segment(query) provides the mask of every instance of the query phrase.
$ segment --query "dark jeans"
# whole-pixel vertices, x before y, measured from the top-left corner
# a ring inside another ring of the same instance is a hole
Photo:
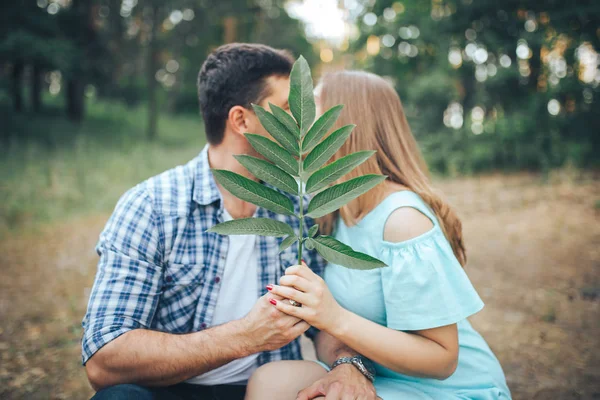
[[[182,383],[172,386],[151,388],[130,384],[123,384],[110,387],[103,389],[96,393],[92,400],[194,400],[243,400],[245,395],[246,386],[242,385],[228,385],[206,386]]]

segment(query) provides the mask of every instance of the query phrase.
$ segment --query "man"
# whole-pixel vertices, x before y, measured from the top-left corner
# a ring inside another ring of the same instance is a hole
[[[222,221],[253,216],[277,219],[299,228],[295,217],[282,216],[237,199],[214,181],[210,168],[227,169],[255,179],[232,157],[237,154],[257,155],[243,135],[246,131],[269,136],[251,109],[251,102],[268,107],[269,102],[288,110],[289,76],[293,60],[287,53],[263,45],[231,44],[220,47],[209,56],[199,73],[198,86],[200,106],[205,125],[208,144],[195,160],[150,179],[129,190],[121,199],[100,237],[97,249],[100,258],[97,274],[84,321],[83,360],[90,383],[98,392],[94,399],[156,398],[243,399],[248,378],[257,367],[273,360],[302,358],[298,339],[309,327],[308,323],[278,312],[269,302],[265,288],[268,283],[277,282],[287,267],[296,263],[297,249],[293,246],[279,255],[278,247],[281,239],[261,236],[221,236],[205,230]],[[352,366],[342,366],[319,385],[326,388],[331,382],[347,381],[349,389],[368,381]],[[306,252],[306,260],[317,273],[322,272],[323,262],[314,252]],[[314,223],[307,219],[306,230]],[[328,351],[336,351],[333,344]]]

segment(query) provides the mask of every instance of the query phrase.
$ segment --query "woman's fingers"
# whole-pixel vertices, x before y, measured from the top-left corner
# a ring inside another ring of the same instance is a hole
[[[298,275],[285,275],[280,278],[279,284],[282,286],[292,287],[302,292],[309,292],[314,285],[307,279]]]
[[[311,325],[304,321],[300,321],[293,326],[291,330],[294,337],[302,335],[305,332],[311,327]]]
[[[304,320],[305,314],[306,314],[302,307],[298,307],[290,305],[287,301],[283,300],[279,301],[271,299],[271,303],[280,311],[288,315]]]
[[[300,265],[296,265],[288,267],[285,271],[286,275],[296,275],[304,278],[310,281],[319,278],[319,276],[312,271],[306,264],[302,264]]]
[[[283,298],[294,300],[302,304],[307,304],[312,303],[310,300],[310,296],[306,294],[291,287],[275,285],[268,285],[267,288],[270,292]]]

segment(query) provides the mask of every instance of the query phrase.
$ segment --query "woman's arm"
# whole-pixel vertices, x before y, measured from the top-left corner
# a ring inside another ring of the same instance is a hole
[[[363,318],[339,306],[329,291],[324,281],[304,265],[289,267],[285,276],[280,279],[281,286],[274,285],[270,287],[271,292],[285,298],[296,300],[301,303],[303,307],[294,307],[284,301],[273,301],[274,305],[282,312],[302,319],[333,336],[355,351],[376,362],[399,373],[415,376],[445,379],[452,375],[457,365],[458,349],[458,338],[456,324],[443,327],[408,333],[391,329]]]
[[[331,334],[350,347],[372,360],[388,368],[400,373],[413,376],[441,379],[445,379],[452,375],[456,369],[458,357],[458,339],[456,324],[410,333],[394,330],[370,321],[346,310],[343,310],[339,325],[333,328]]]
[[[274,286],[272,291],[280,296],[293,299],[303,304],[302,308],[293,307],[285,302],[277,302],[276,307],[282,311],[303,319],[312,325],[328,333],[359,353],[384,366],[400,373],[415,376],[445,379],[455,371],[458,357],[458,336],[456,324],[408,333],[385,327],[343,309],[334,299],[323,280],[304,266],[289,267],[280,282],[281,286]],[[384,239],[390,242],[402,242],[418,236],[433,228],[433,221],[414,208],[399,208],[391,214],[385,224]]]

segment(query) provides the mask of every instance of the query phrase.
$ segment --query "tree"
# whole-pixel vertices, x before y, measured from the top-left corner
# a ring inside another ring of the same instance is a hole
[[[393,79],[406,107],[411,125],[433,167],[444,172],[469,172],[482,169],[517,168],[545,169],[571,162],[584,166],[594,164],[599,147],[597,131],[600,126],[600,116],[592,111],[598,107],[598,80],[590,77],[591,63],[583,64],[581,56],[596,57],[600,48],[596,29],[600,20],[600,7],[589,0],[567,5],[563,2],[518,1],[499,4],[493,1],[448,1],[436,0],[432,2],[405,1],[401,3],[392,1],[379,1],[372,6],[365,5],[357,20],[362,34],[353,45],[357,64]]]

